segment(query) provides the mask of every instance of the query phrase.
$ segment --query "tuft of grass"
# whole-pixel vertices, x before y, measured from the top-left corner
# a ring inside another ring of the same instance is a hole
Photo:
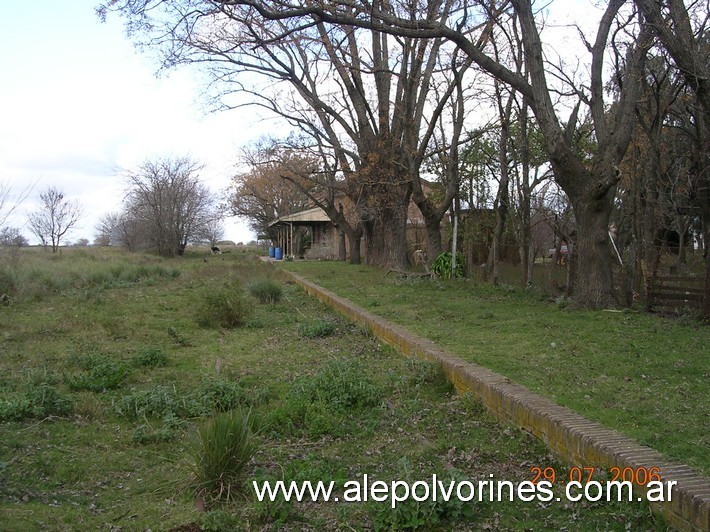
[[[219,413],[202,425],[199,429],[193,453],[194,461],[194,479],[191,486],[199,496],[216,499],[226,498],[228,501],[238,489],[241,475],[256,449],[256,444],[251,429],[250,411],[232,410],[233,411]]]
[[[250,294],[263,304],[275,304],[279,302],[283,294],[282,288],[280,284],[270,279],[260,279],[250,283],[247,288]]]

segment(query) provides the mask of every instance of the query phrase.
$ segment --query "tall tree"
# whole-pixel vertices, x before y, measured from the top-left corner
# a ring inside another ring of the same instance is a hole
[[[40,207],[28,215],[28,222],[31,232],[38,238],[45,247],[51,244],[52,252],[57,252],[63,238],[78,222],[81,216],[81,209],[77,201],[66,200],[64,193],[58,189],[50,186],[40,194]]]
[[[542,20],[533,8],[531,0],[510,0],[510,4],[519,20],[526,68],[530,80],[513,71],[476,45],[478,40],[471,30],[480,21],[480,17],[490,15],[494,2],[485,5],[483,15],[471,4],[461,1],[456,17],[439,18],[440,12],[427,10],[429,3],[423,2],[417,16],[401,17],[392,6],[401,3],[337,2],[312,2],[298,7],[286,2],[263,2],[256,0],[230,0],[230,4],[250,5],[264,18],[281,20],[287,17],[302,17],[305,13],[327,23],[364,27],[407,37],[445,39],[451,40],[485,71],[516,89],[526,100],[537,120],[556,180],[570,198],[578,225],[578,280],[574,297],[578,304],[596,308],[615,304],[608,232],[616,186],[620,178],[618,167],[628,145],[633,127],[634,105],[638,94],[639,78],[650,39],[648,27],[638,25],[634,17],[620,13],[626,0],[610,0],[599,21],[594,42],[583,41],[590,54],[589,79],[582,85],[576,84],[569,93],[579,98],[570,117],[563,119],[553,99],[559,88],[548,82],[550,68],[546,62],[541,37]],[[627,50],[626,69],[612,117],[608,113],[609,107],[605,97],[605,53],[610,39],[632,35],[623,45]],[[582,104],[586,107],[591,118],[599,148],[590,159],[576,150],[573,136]],[[553,78],[556,82],[563,78],[555,71]]]

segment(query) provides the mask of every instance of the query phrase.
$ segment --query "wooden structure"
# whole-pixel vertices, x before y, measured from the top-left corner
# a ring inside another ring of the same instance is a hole
[[[284,257],[294,257],[298,251],[295,247],[295,228],[308,228],[311,233],[311,246],[328,247],[328,254],[333,254],[333,242],[334,226],[326,213],[319,207],[315,207],[280,217],[269,224],[271,228],[275,228],[277,236],[274,242],[274,246],[282,248]],[[322,258],[335,258],[330,256]]]
[[[687,308],[700,309],[702,305],[704,290],[704,279],[700,277],[674,276],[654,276],[647,279],[646,284],[646,308],[649,312],[658,307],[667,308]]]

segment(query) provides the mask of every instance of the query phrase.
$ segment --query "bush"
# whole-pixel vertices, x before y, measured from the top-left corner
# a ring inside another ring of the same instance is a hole
[[[236,283],[231,283],[221,286],[208,288],[197,308],[197,314],[196,319],[198,324],[204,327],[214,327],[233,328],[243,325],[253,312],[253,308],[251,302],[247,300],[241,287]]]
[[[280,284],[270,279],[260,279],[249,284],[248,289],[249,293],[257,299],[263,304],[274,304],[280,301],[283,292]]]
[[[256,448],[251,429],[250,413],[239,410],[220,413],[200,427],[194,451],[195,471],[195,477],[193,487],[197,493],[203,496],[208,495],[218,499],[224,496],[229,499],[234,491],[238,490],[238,481],[242,472],[254,453]]]
[[[442,252],[437,256],[432,265],[432,271],[439,277],[448,279],[452,278],[452,256],[451,252]],[[457,252],[456,257],[456,270],[454,273],[453,277],[458,278],[463,277],[465,269],[464,266],[464,257],[462,253]]]

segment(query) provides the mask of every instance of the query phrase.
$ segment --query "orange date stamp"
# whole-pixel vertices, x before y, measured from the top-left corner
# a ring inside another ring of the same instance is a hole
[[[532,474],[532,483],[536,484],[542,481],[548,482],[553,485],[557,482],[564,483],[574,482],[582,484],[586,484],[598,480],[596,477],[601,476],[606,476],[603,471],[595,467],[572,467],[567,474],[560,475],[554,467],[542,467],[534,466],[529,469]],[[626,467],[622,468],[618,467],[612,467],[608,469],[609,482],[629,482],[641,486],[645,486],[651,482],[661,482],[661,472],[660,467]]]

